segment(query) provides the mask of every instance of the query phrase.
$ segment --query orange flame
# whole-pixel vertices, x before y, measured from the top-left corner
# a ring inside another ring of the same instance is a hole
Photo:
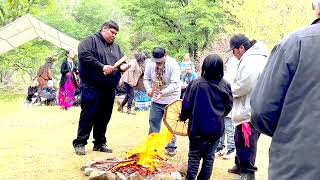
[[[158,133],[152,133],[147,137],[146,141],[138,145],[131,150],[127,153],[128,158],[135,156],[137,156],[138,160],[137,164],[139,164],[152,170],[153,170],[157,169],[155,168],[160,165],[160,159],[166,159],[165,152],[165,148],[167,144],[171,142],[173,134],[167,130],[169,129],[163,129]]]

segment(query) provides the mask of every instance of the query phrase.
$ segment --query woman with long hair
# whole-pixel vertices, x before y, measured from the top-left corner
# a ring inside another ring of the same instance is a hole
[[[47,85],[48,81],[53,79],[52,67],[54,60],[52,57],[47,57],[44,65],[40,67],[37,73],[37,77],[36,78],[39,85],[38,86],[38,92],[39,96],[43,96],[42,92],[43,90]]]
[[[39,84],[39,86],[41,89],[41,90],[48,85],[47,84],[48,81],[53,79],[52,68],[52,67],[54,60],[52,57],[47,57],[46,60],[45,64],[39,68],[38,72],[37,73],[37,80]]]
[[[121,79],[122,82],[124,83],[126,91],[126,95],[124,99],[120,105],[118,109],[118,111],[123,112],[123,108],[127,103],[127,113],[130,114],[135,115],[135,113],[131,111],[132,101],[133,103],[134,97],[134,88],[136,88],[139,82],[139,80],[141,76],[143,73],[144,68],[143,63],[146,58],[145,54],[143,53],[136,53],[134,59],[132,59],[127,63],[131,65],[131,66],[123,75]]]
[[[58,102],[61,107],[61,109],[65,109],[66,110],[72,106],[74,102],[75,98],[75,92],[77,85],[77,74],[78,72],[77,67],[74,62],[73,59],[75,55],[73,51],[69,49],[65,53],[66,59],[62,62],[60,73],[61,71],[61,77],[59,91],[58,98]]]

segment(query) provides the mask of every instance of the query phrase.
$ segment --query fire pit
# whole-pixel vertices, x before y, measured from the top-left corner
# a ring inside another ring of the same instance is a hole
[[[186,173],[186,165],[172,163],[168,161],[164,150],[166,145],[170,142],[172,138],[172,134],[167,130],[163,130],[159,133],[154,133],[149,135],[145,142],[137,146],[128,152],[127,151],[127,156],[124,160],[116,157],[107,158],[95,161],[89,161],[82,169],[86,175],[90,177],[90,179],[101,179],[140,180],[150,179],[155,180],[166,180],[173,179],[178,180],[183,179]]]

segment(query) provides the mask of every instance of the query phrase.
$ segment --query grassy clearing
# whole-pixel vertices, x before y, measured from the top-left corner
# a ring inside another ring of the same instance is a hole
[[[105,154],[101,152],[92,152],[92,137],[86,147],[87,156],[79,156],[75,155],[71,142],[76,135],[80,110],[79,106],[66,111],[59,110],[59,107],[23,107],[24,98],[20,96],[10,96],[7,99],[0,95],[0,130],[2,137],[0,140],[0,179],[78,179],[89,179],[80,171],[80,167],[84,165],[87,161],[108,156],[117,156],[124,157],[125,153],[144,139],[148,131],[148,112],[138,112],[136,116],[118,113],[114,111],[111,121],[108,127],[107,135],[108,143],[114,150],[114,154]],[[270,139],[264,136],[261,136],[258,147],[257,164],[259,170],[257,174],[257,179],[267,179],[268,151]],[[221,180],[238,178],[237,176],[227,173],[227,169],[233,166],[233,160],[224,160],[216,158],[214,166],[213,179]],[[178,155],[170,159],[172,162],[182,162],[187,163],[188,141],[187,137],[178,137]]]

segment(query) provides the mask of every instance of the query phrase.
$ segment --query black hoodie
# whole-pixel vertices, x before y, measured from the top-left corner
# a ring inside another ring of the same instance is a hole
[[[231,89],[229,84],[224,80],[205,80],[202,76],[189,84],[186,91],[184,96],[181,114],[180,118],[183,120],[189,119],[188,131],[188,135],[191,139],[196,137],[209,138],[217,138],[221,137],[224,131],[224,117],[231,111],[233,100]]]
[[[103,65],[109,65],[113,66],[116,62],[124,56],[120,48],[116,43],[108,44],[102,36],[100,32],[89,37],[83,41],[79,45],[78,51],[79,61],[79,71],[82,85],[89,86],[105,90],[111,91],[115,90],[121,77],[120,71],[113,71],[113,73],[108,75],[103,75]]]

